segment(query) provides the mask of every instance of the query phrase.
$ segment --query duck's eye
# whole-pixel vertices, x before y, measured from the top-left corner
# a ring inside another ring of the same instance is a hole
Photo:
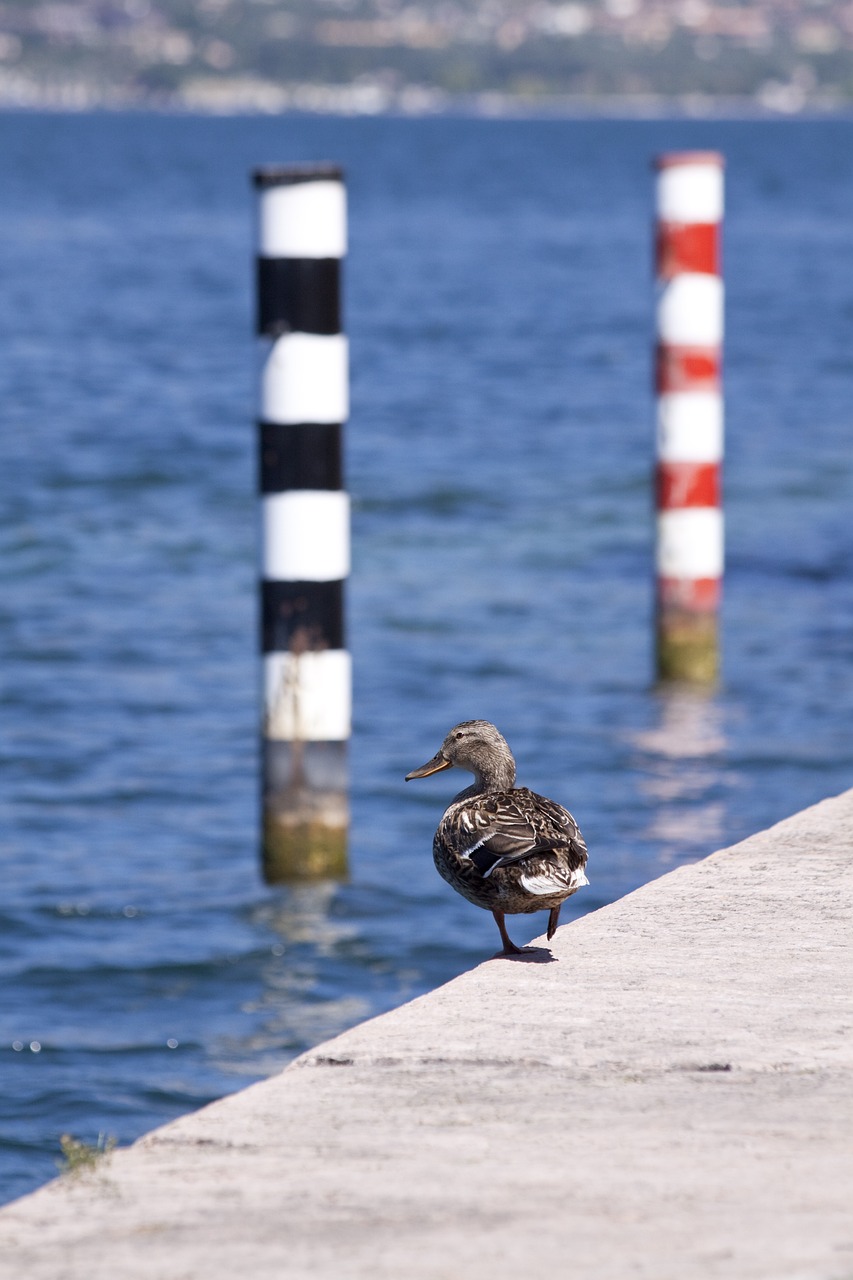
[[[455,734],[455,740],[458,741],[462,740],[464,734],[460,733],[456,733],[458,734]]]

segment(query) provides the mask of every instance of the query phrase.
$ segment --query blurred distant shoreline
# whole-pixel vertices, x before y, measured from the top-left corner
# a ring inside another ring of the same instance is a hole
[[[735,120],[843,119],[853,117],[853,102],[810,101],[793,106],[765,104],[750,96],[619,94],[615,95],[528,95],[492,92],[453,95],[435,90],[392,90],[368,84],[338,85],[312,84],[285,86],[256,83],[217,83],[215,90],[191,84],[185,90],[172,93],[141,93],[118,88],[106,91],[84,84],[59,84],[10,89],[0,83],[0,113],[35,112],[82,114],[95,111],[217,116],[268,116],[296,114],[356,117],[389,116],[417,118],[458,115],[487,119],[710,119]]]
[[[0,0],[0,107],[66,111],[140,109],[215,114],[277,114],[289,112],[354,115],[397,114],[419,116],[460,112],[484,116],[727,117],[838,115],[853,109],[853,3],[849,0],[621,0]]]

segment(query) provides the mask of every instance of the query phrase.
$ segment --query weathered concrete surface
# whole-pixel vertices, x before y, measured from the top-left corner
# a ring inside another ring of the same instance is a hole
[[[693,866],[682,868],[558,932],[551,963],[491,961],[429,995],[328,1042],[275,1077],[150,1134],[88,1178],[60,1180],[0,1212],[0,1273],[44,1280],[310,1277],[385,1280],[534,1280],[546,1276],[660,1280],[849,1279],[853,1274],[853,790]]]

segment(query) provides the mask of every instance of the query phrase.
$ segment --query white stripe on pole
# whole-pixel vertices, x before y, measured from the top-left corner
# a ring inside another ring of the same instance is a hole
[[[723,405],[720,393],[712,392],[667,392],[658,398],[658,456],[661,462],[718,462],[723,458],[724,436]]]
[[[283,335],[271,344],[263,343],[260,378],[260,417],[263,422],[283,424],[314,423],[344,423],[349,413],[348,376],[348,343],[344,334],[324,335],[296,332]]]
[[[696,272],[684,272],[675,276],[663,287],[658,304],[658,332],[660,340],[666,344],[688,346],[719,346],[723,341],[724,307],[723,285],[720,277]]]
[[[333,742],[348,740],[351,732],[351,656],[346,650],[307,651],[301,654],[277,652],[266,654],[264,660],[265,700],[267,719],[264,729],[266,738],[284,741]]]
[[[724,536],[722,511],[718,508],[691,507],[660,512],[657,518],[657,572],[660,578],[695,579],[718,578],[722,576],[724,564]]]
[[[343,258],[347,251],[346,189],[343,182],[334,180],[305,182],[270,186],[260,192],[258,253],[264,258]]]
[[[284,492],[264,495],[262,500],[263,544],[263,578],[268,581],[335,581],[347,578],[350,570],[350,497],[345,491],[313,490],[288,490]]]
[[[704,162],[664,165],[659,171],[657,183],[657,212],[660,220],[682,224],[698,224],[717,223],[722,219],[724,210],[724,189],[723,170],[721,164]]]

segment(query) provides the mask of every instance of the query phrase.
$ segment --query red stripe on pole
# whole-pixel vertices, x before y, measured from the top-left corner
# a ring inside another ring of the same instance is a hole
[[[721,353],[719,347],[691,347],[659,343],[656,352],[656,389],[659,394],[696,390],[719,390],[721,379]]]
[[[659,170],[682,165],[713,164],[722,168],[725,163],[723,154],[717,151],[705,150],[695,150],[693,151],[671,152],[660,155],[654,159],[654,167]]]
[[[659,510],[681,509],[691,507],[718,507],[721,501],[720,468],[718,463],[660,462],[657,468],[657,506]]]
[[[680,610],[696,613],[706,612],[713,613],[719,609],[722,592],[722,578],[685,579],[657,578],[657,597],[659,610]]]
[[[658,278],[667,280],[682,272],[694,272],[719,276],[721,269],[719,223],[692,223],[688,224],[660,221],[657,225],[656,259]]]

